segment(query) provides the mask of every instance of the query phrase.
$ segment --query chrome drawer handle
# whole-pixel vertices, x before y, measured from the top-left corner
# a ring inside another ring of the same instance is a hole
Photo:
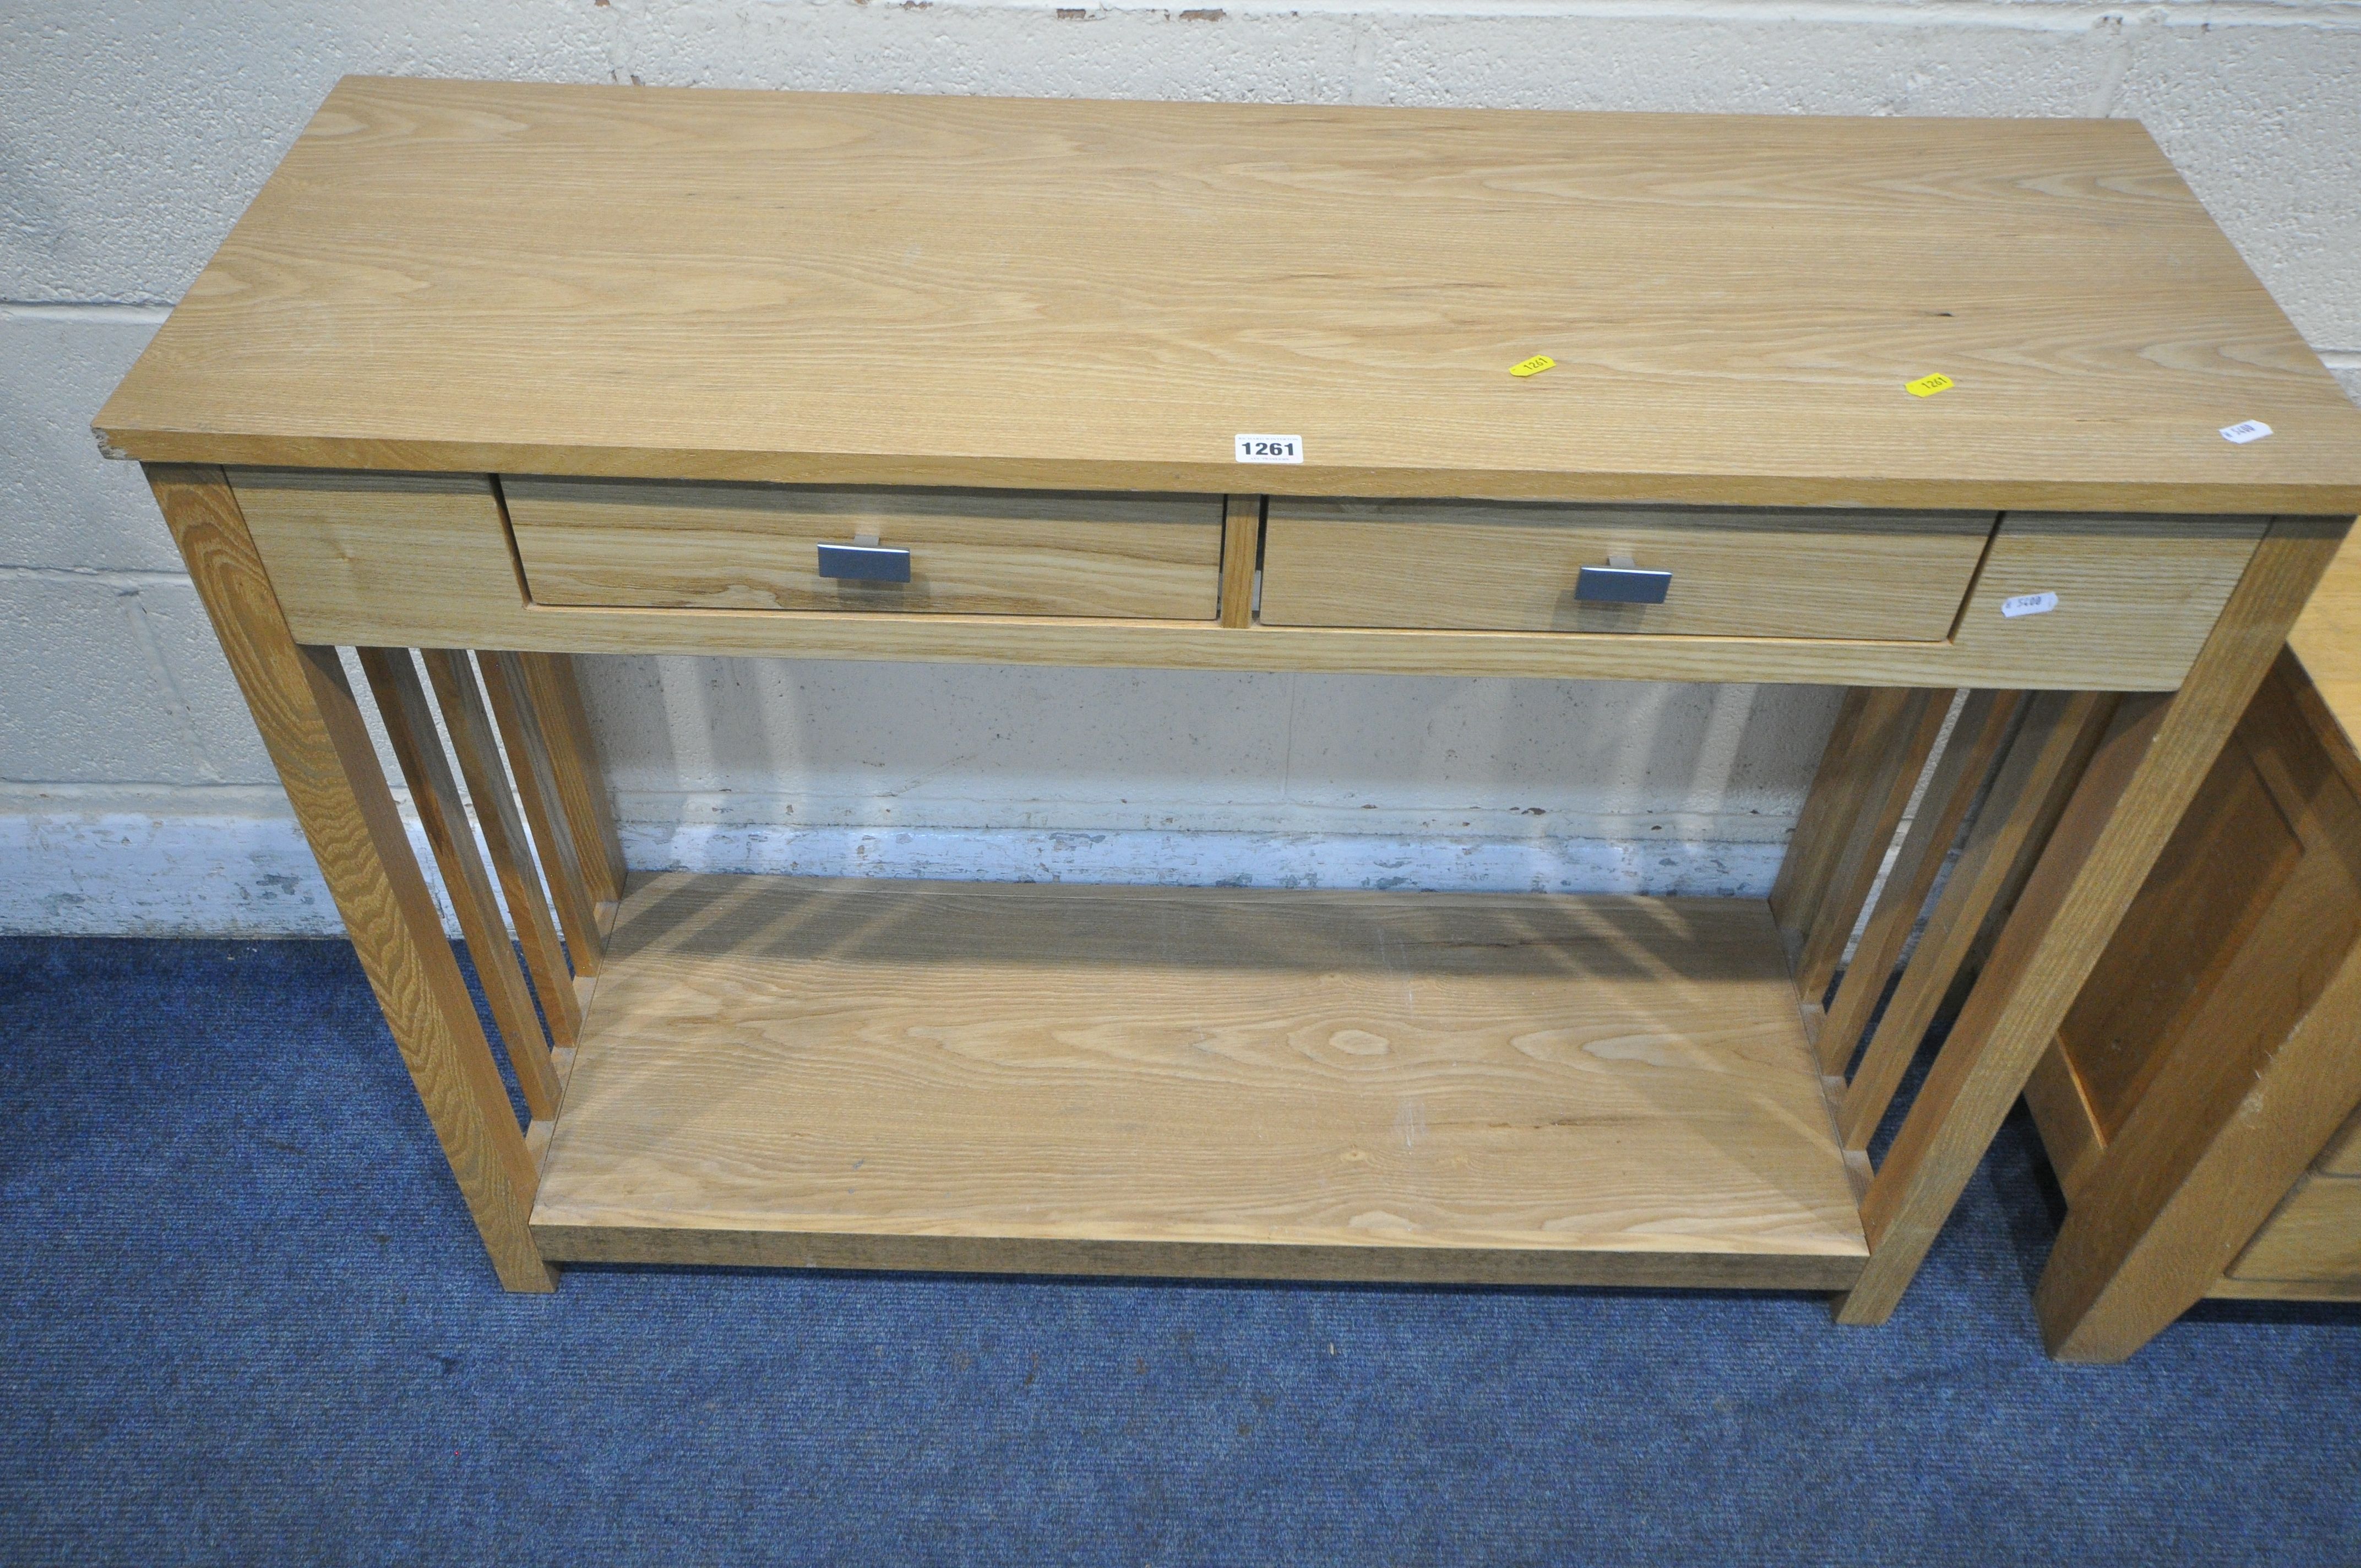
[[[1630,555],[1615,554],[1605,566],[1584,565],[1579,572],[1574,597],[1579,601],[1641,604],[1660,604],[1665,602],[1673,575],[1669,570],[1641,569]]]
[[[841,580],[903,583],[911,581],[911,556],[908,548],[880,547],[874,535],[864,535],[849,544],[821,543],[818,544],[818,574],[820,577]]]

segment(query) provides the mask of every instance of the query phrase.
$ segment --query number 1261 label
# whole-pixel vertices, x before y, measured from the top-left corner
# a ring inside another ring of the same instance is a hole
[[[1235,436],[1235,460],[1242,463],[1302,464],[1302,447],[1301,436],[1290,434],[1257,434],[1242,433]]]

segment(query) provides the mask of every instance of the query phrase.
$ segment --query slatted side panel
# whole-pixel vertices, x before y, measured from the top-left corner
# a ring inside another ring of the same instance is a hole
[[[1824,1072],[1847,1073],[1928,898],[1988,778],[1991,766],[2022,711],[2020,693],[1981,691],[1968,694],[1855,949],[1844,969],[1817,1043]]]
[[[477,663],[515,788],[576,975],[596,975],[605,948],[596,893],[567,817],[552,727],[535,701],[522,654],[488,652],[478,654]]]
[[[513,1070],[532,1114],[538,1119],[555,1118],[559,1088],[545,1035],[520,966],[410,650],[363,648],[357,652],[395,756],[418,813]]]
[[[1924,933],[1847,1086],[1839,1112],[1839,1130],[1848,1149],[1866,1149],[1938,1011],[2037,828],[2050,816],[2051,805],[2076,784],[2113,707],[2112,699],[2092,694],[2042,693],[2031,698],[2013,744],[2009,744],[1957,858],[1928,913]]]
[[[355,649],[486,994],[497,1030],[534,1124],[554,1123],[579,1036],[587,998],[624,883],[623,861],[592,733],[569,655],[472,654],[462,650]]]
[[[1871,751],[1860,774],[1862,788],[1844,835],[1833,850],[1825,889],[1811,918],[1796,936],[1793,960],[1799,991],[1808,1003],[1822,1003],[1861,916],[1949,713],[1954,694],[1949,691],[1908,690],[1876,695],[1894,698],[1871,741]]]
[[[1829,1091],[1830,1110],[1845,1149],[1862,1159],[1927,1037],[1981,960],[1984,937],[2003,920],[2103,736],[2116,703],[2104,694],[1877,690],[1849,693],[1773,898]]]

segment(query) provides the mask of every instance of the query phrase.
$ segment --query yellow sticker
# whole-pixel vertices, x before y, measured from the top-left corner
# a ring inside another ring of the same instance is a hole
[[[1555,367],[1556,361],[1545,355],[1536,355],[1510,367],[1510,375],[1521,378],[1528,378]]]
[[[1905,390],[1914,396],[1923,398],[1931,396],[1951,388],[1956,383],[1945,375],[1937,372],[1905,383]]]

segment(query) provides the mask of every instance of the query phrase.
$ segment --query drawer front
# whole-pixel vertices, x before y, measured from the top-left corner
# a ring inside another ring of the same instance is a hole
[[[1934,641],[1949,637],[1997,519],[1994,513],[1794,511],[1273,499],[1266,526],[1261,619],[1268,624],[1551,631],[1612,631]],[[1650,594],[1662,589],[1661,603],[1597,596]],[[1615,570],[1627,560],[1638,576]]]
[[[1212,620],[1217,615],[1224,505],[1222,497],[933,489],[896,489],[511,477],[501,480],[511,523],[533,599],[546,605]],[[862,546],[826,553],[835,575],[822,576],[823,546]]]

